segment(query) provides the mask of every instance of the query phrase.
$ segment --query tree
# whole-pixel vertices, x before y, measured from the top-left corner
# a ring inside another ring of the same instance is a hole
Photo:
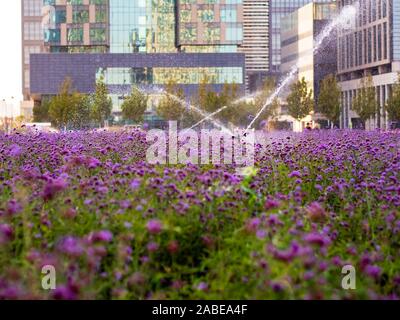
[[[81,94],[74,91],[71,98],[71,114],[69,122],[69,127],[76,129],[81,129],[90,125],[92,118],[92,102],[90,96]]]
[[[36,122],[50,122],[50,120],[51,120],[49,115],[50,101],[47,99],[43,99],[39,105],[34,105],[33,110],[33,121]]]
[[[357,113],[360,118],[364,123],[372,117],[374,116],[377,109],[377,104],[375,96],[375,89],[373,85],[372,77],[373,76],[369,75],[361,80],[361,87],[358,91],[352,102],[352,109]]]
[[[70,128],[79,129],[86,125],[88,125],[90,121],[90,104],[87,96],[72,90],[72,81],[68,76],[62,84],[59,91],[59,94],[51,99],[49,106],[49,115],[50,119],[55,126],[59,128]]]
[[[183,119],[186,107],[182,102],[185,98],[182,88],[178,87],[176,83],[172,80],[167,83],[165,87],[166,94],[162,97],[157,107],[156,111],[157,115],[166,120],[180,121]]]
[[[121,107],[123,117],[128,120],[131,120],[137,123],[142,122],[144,113],[146,111],[148,102],[148,95],[142,92],[135,86],[133,86],[131,94],[125,99]]]
[[[72,96],[71,92],[72,82],[68,76],[61,85],[59,92],[59,94],[51,99],[49,109],[49,114],[50,118],[55,126],[59,128],[63,128],[66,129],[72,115],[70,110],[73,109],[72,101],[71,96]]]
[[[313,110],[314,104],[312,97],[312,91],[311,89],[308,91],[307,83],[304,77],[302,79],[296,82],[291,85],[291,91],[287,99],[288,109],[288,113],[294,118],[299,121],[308,115]]]
[[[108,90],[103,77],[101,77],[96,83],[95,91],[92,97],[93,104],[92,107],[92,113],[91,118],[101,125],[102,127],[106,120],[110,117],[112,109],[112,101],[108,94]]]
[[[320,91],[318,99],[318,111],[322,113],[325,117],[333,123],[337,123],[339,121],[340,113],[340,101],[341,91],[338,85],[336,77],[332,74],[330,74],[323,79],[320,84]]]
[[[211,113],[215,111],[222,106],[220,105],[220,101],[218,95],[213,89],[211,85],[211,78],[206,74],[204,74],[201,80],[198,88],[198,92],[197,103],[199,107],[206,111],[206,112]]]
[[[392,121],[400,121],[400,76],[399,79],[396,83],[392,85],[392,93],[388,100],[387,101],[386,106],[386,110],[388,113],[389,119]]]
[[[216,111],[225,106],[228,106],[214,117],[226,124],[232,122],[236,124],[241,117],[239,111],[238,104],[234,102],[238,97],[239,89],[239,85],[235,83],[224,83],[222,90],[218,93],[213,90],[211,83],[211,79],[206,73],[202,79],[199,85],[197,99],[195,104],[208,113],[212,113]]]

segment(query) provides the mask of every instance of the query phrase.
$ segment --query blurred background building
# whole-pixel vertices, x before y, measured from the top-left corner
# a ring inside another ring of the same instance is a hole
[[[316,54],[314,51],[314,43],[320,33],[323,29],[337,14],[337,9],[335,1],[330,3],[309,3],[281,19],[281,59],[280,70],[281,74],[288,74],[292,68],[297,67],[296,77],[295,81],[305,79],[308,89],[312,91],[312,96],[314,100],[314,105],[317,106],[317,99],[319,95],[320,81],[324,79],[328,74],[335,74],[337,69],[337,47],[336,32],[326,39],[320,50]],[[300,124],[303,128],[295,128],[298,131],[305,127],[306,123],[311,121],[326,122],[316,111],[313,114],[303,119]],[[283,108],[281,113],[285,120],[295,123],[294,119],[286,116]],[[284,100],[291,88],[287,88],[282,97]]]
[[[269,0],[269,75],[279,78],[281,74],[280,63],[281,65],[281,24],[282,18],[286,16],[307,4],[313,2],[313,0]],[[328,3],[335,2],[335,0],[314,0],[314,2],[321,3]]]
[[[40,9],[34,8],[35,20],[35,47],[30,48],[29,63],[25,65],[26,75],[25,81],[30,84],[24,98],[30,98],[38,103],[43,97],[55,95],[66,76],[71,77],[74,87],[83,93],[93,93],[96,80],[103,76],[109,88],[114,107],[113,111],[118,113],[125,94],[130,93],[131,85],[137,85],[146,90],[161,88],[170,81],[174,81],[183,88],[187,96],[193,95],[197,90],[199,84],[206,74],[215,92],[220,91],[225,83],[237,83],[243,95],[245,91],[245,54],[238,49],[243,44],[243,0],[176,0],[43,0],[40,20],[37,15]],[[24,15],[28,4],[40,4],[41,1],[27,0],[23,8]],[[30,31],[33,26],[27,20],[23,19],[23,28]],[[26,36],[23,32],[23,42]]]
[[[366,124],[370,129],[377,128],[389,129],[390,123],[384,108],[385,103],[391,93],[391,85],[397,81],[400,70],[400,1],[394,0],[386,0],[372,1],[360,0],[354,28],[350,30],[343,30],[338,36],[338,76],[342,91],[341,128],[356,128],[364,125],[352,108],[353,100],[362,86],[361,79],[371,74],[378,106],[375,116]],[[341,0],[338,3],[339,9],[346,5],[355,3],[355,1]]]
[[[42,14],[43,0],[21,0],[21,16],[22,48],[22,90],[23,100],[22,105],[24,113],[31,114],[32,112],[34,102],[30,98],[30,53],[39,53],[44,51],[43,33],[42,26]]]

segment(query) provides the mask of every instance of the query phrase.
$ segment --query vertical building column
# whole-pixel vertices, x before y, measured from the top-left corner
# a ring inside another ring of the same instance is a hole
[[[341,91],[340,100],[341,101],[340,106],[341,111],[339,117],[339,125],[342,130],[343,128],[343,115],[344,107],[343,109],[344,104],[343,91]]]
[[[347,127],[347,102],[348,104],[347,97],[347,91],[344,91],[344,103],[343,108],[344,106],[343,119],[343,129],[346,129]]]
[[[384,85],[382,85],[380,90],[381,92],[380,98],[381,102],[380,114],[381,116],[381,128],[383,129],[387,129],[386,122],[385,112],[386,94],[386,86]]]

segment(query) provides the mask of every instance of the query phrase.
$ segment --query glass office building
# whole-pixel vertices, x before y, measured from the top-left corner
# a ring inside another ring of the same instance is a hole
[[[60,84],[67,75],[71,77],[75,87],[81,92],[92,92],[96,81],[100,76],[104,76],[117,110],[122,102],[117,99],[129,92],[132,85],[139,85],[145,87],[161,87],[172,80],[181,85],[188,97],[196,93],[198,85],[206,75],[214,89],[219,92],[225,83],[238,83],[241,90],[245,91],[245,55],[237,51],[243,40],[242,21],[242,0],[43,0],[42,16],[44,31],[43,43],[48,54],[32,55],[31,77],[32,83],[31,91],[35,96],[56,94]]]

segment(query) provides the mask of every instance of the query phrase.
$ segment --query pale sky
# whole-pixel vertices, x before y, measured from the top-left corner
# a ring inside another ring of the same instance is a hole
[[[21,12],[20,8],[21,4],[21,0],[0,0],[0,100],[6,99],[8,100],[13,95],[17,101],[22,100],[21,86],[22,88],[21,79]]]

